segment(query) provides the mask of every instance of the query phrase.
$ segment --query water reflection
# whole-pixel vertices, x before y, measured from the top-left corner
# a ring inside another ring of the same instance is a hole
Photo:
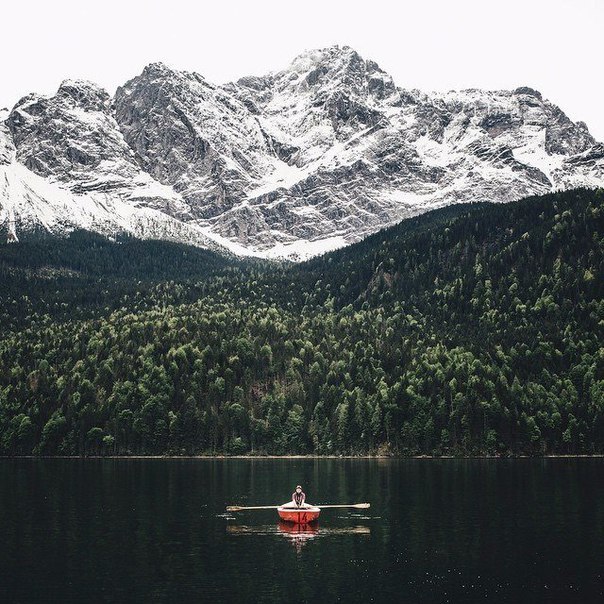
[[[336,602],[346,598],[347,604],[405,602],[416,604],[487,602],[491,604],[579,604],[604,603],[604,459],[502,460],[225,459],[11,460],[0,460],[0,601],[30,603],[99,601],[141,603],[203,602],[279,604],[283,602]],[[328,509],[315,527],[280,526],[274,510],[245,515],[225,514],[225,505],[237,500],[247,505],[275,500],[292,487],[292,476],[326,501],[371,501],[371,509],[351,513]]]
[[[306,543],[319,537],[328,537],[338,535],[370,535],[371,531],[369,526],[332,527],[320,527],[318,523],[302,524],[290,523],[281,521],[277,524],[273,525],[257,525],[251,526],[245,525],[227,524],[226,531],[229,535],[241,536],[250,535],[260,536],[264,535],[271,536],[277,535],[288,539],[298,552],[299,552]]]

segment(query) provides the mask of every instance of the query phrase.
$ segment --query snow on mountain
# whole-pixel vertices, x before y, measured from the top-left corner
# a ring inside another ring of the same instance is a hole
[[[0,222],[13,216],[19,230],[42,230],[61,235],[77,228],[83,228],[111,236],[122,232],[145,238],[159,238],[216,247],[197,226],[186,221],[191,215],[188,205],[172,188],[155,180],[138,166],[135,154],[126,143],[110,111],[110,95],[92,83],[80,81],[64,81],[54,98],[30,95],[19,101],[0,129]]]
[[[345,245],[409,216],[452,203],[487,200],[505,202],[533,194],[579,186],[604,185],[604,146],[593,139],[584,123],[571,121],[561,110],[530,88],[502,91],[470,90],[429,94],[398,88],[388,74],[349,47],[333,47],[301,54],[285,70],[262,77],[248,77],[217,87],[195,73],[174,70],[156,63],[118,89],[114,98],[90,82],[64,81],[54,98],[30,95],[14,106],[0,135],[0,170],[4,171],[0,218],[12,208],[19,229],[37,225],[57,233],[80,226],[107,233],[123,230],[145,237],[157,237],[225,247],[236,253],[299,259]]]
[[[172,70],[162,64],[152,64],[145,68],[142,74],[118,89],[115,98],[115,115],[125,139],[135,152],[143,168],[154,177],[174,188],[189,203],[193,215],[199,218],[212,217],[229,208],[244,195],[251,182],[260,178],[272,165],[269,144],[256,118],[252,116],[243,104],[220,88],[209,84],[198,74]]]

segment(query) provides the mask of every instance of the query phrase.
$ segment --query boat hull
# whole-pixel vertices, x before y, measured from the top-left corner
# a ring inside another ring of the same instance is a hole
[[[320,514],[320,509],[315,507],[305,508],[293,508],[279,507],[278,510],[279,517],[286,522],[303,525],[311,523],[317,520]]]

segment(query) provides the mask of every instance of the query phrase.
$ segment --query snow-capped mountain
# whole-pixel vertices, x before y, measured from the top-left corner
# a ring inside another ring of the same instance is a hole
[[[349,47],[334,47],[300,54],[286,70],[261,77],[248,77],[217,87],[199,75],[154,64],[118,89],[113,99],[94,83],[66,80],[53,98],[32,94],[17,102],[0,129],[0,218],[22,230],[41,227],[57,234],[79,227],[110,234],[125,230],[138,236],[180,240],[199,245],[226,247],[237,253],[276,257],[303,258],[356,240],[409,216],[451,203],[488,200],[506,202],[532,194],[579,186],[604,186],[604,145],[595,142],[584,123],[571,121],[561,110],[530,88],[502,91],[468,90],[437,95],[402,89],[375,62],[365,60]]]
[[[109,108],[109,95],[92,83],[80,81],[65,81],[52,99],[32,94],[20,100],[0,128],[0,219],[16,225],[17,230],[43,229],[59,235],[79,227],[111,236],[117,233],[126,233],[145,238],[161,238],[212,247],[216,245],[196,228],[192,228],[186,221],[190,214],[188,205],[172,188],[156,181],[139,167],[134,153],[126,143]]]

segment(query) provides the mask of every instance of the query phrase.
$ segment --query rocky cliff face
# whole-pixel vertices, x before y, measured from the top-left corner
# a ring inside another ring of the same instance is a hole
[[[204,218],[216,216],[227,210],[243,196],[250,183],[270,169],[270,150],[258,122],[237,99],[220,88],[209,84],[199,74],[173,71],[161,64],[152,64],[145,68],[142,74],[118,89],[115,99],[115,115],[125,139],[136,154],[142,168],[161,182],[168,184],[188,201],[195,217]]]
[[[128,233],[138,237],[167,239],[211,247],[219,247],[197,228],[188,224],[192,216],[188,204],[170,187],[155,180],[139,166],[136,155],[126,142],[112,114],[111,99],[106,92],[90,82],[65,80],[55,96],[50,98],[32,94],[20,100],[5,120],[0,132],[0,222],[13,222],[18,230],[44,230],[61,235],[77,228],[84,228],[110,236],[120,233]]]
[[[6,121],[17,150],[16,159],[36,174],[64,186],[75,194],[94,194],[112,199],[128,200],[161,210],[180,218],[187,218],[190,214],[189,209],[180,197],[170,187],[162,185],[139,167],[135,153],[126,142],[114,117],[107,92],[91,83],[83,81],[64,81],[54,97],[48,98],[37,95],[31,95],[19,101]]]
[[[177,239],[202,245],[219,244],[240,253],[301,258],[352,242],[408,216],[451,203],[488,200],[505,202],[532,194],[579,186],[604,185],[604,146],[596,142],[582,122],[574,123],[557,107],[530,88],[502,91],[469,90],[436,95],[398,88],[390,76],[346,46],[302,53],[286,70],[263,77],[247,77],[223,86],[214,86],[197,74],[173,70],[161,64],[152,64],[110,96],[92,83],[66,80],[53,98],[30,94],[12,109],[0,134],[0,167],[5,173],[5,188],[0,190],[0,220],[12,210],[20,229],[37,225],[57,233],[79,226],[109,233],[123,229],[141,236]]]

